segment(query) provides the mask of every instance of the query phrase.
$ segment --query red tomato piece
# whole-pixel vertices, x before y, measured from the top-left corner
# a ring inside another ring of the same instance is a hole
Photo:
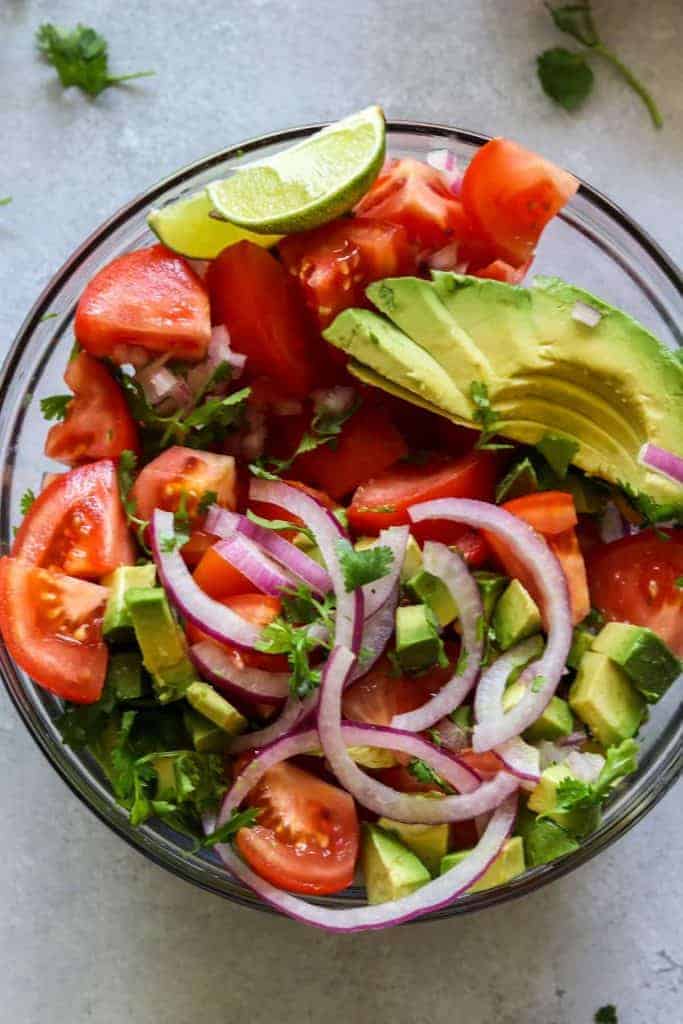
[[[208,595],[217,600],[239,594],[244,594],[257,590],[251,582],[213,547],[209,547],[202,557],[193,574],[196,582]]]
[[[441,172],[425,163],[409,158],[388,160],[369,192],[362,198],[355,211],[359,216],[378,219],[403,226],[410,240],[416,242],[422,249],[433,250],[441,248],[450,241],[463,238],[469,233],[470,227],[461,202],[453,193]]]
[[[677,584],[683,575],[683,529],[664,529],[660,531],[670,539],[664,540],[659,531],[648,529],[638,534],[595,547],[588,556],[588,582],[593,605],[610,621],[620,621],[650,628],[660,636],[679,657],[683,657],[683,592]]]
[[[343,218],[309,232],[288,236],[278,247],[285,265],[292,276],[296,277],[308,308],[313,312],[320,327],[326,327],[340,311],[353,306],[368,306],[364,290],[369,283],[387,277],[414,273],[417,265],[416,254],[403,227],[396,223],[385,223],[381,220],[357,218]]]
[[[171,252],[161,244],[119,256],[98,272],[85,288],[78,305],[74,327],[77,340],[92,355],[126,362],[125,346],[138,346],[153,353],[170,353],[177,359],[200,360],[205,356],[211,334],[208,294],[204,284],[185,259]],[[117,360],[117,348],[124,345],[123,358]]]
[[[278,519],[293,523],[298,526],[304,525],[300,519],[285,509],[263,502],[249,502],[249,507],[253,513],[267,519]],[[297,489],[313,498],[329,510],[334,510],[337,506],[331,497],[322,491],[295,480],[288,479],[283,481],[288,485]]]
[[[542,491],[516,498],[502,504],[504,509],[522,519],[544,536],[553,536],[567,531],[576,526],[578,522],[573,496],[569,493],[558,491]]]
[[[186,544],[181,549],[181,553],[187,565],[193,568],[198,566],[206,552],[210,548],[216,543],[219,538],[202,530],[194,530]]]
[[[225,249],[210,265],[207,279],[210,293],[213,322],[227,326],[233,348],[247,356],[246,372],[248,376],[264,376],[274,380],[282,393],[303,399],[317,384],[315,360],[320,358],[321,346],[317,343],[296,285],[280,262],[268,251],[248,241],[243,241]]]
[[[216,494],[216,503],[232,509],[236,507],[236,484],[235,463],[233,457],[173,445],[142,469],[131,490],[131,497],[135,503],[137,515],[144,520],[149,520],[155,508],[176,512],[182,499],[192,527],[199,528],[203,522],[204,516],[199,507],[203,495],[212,492]]]
[[[233,594],[220,599],[222,603],[253,625],[263,628],[271,623],[281,613],[281,601],[276,597],[255,592],[249,583],[252,592]],[[220,645],[234,657],[239,664],[270,671],[283,672],[288,670],[288,663],[285,655],[272,655],[250,650],[239,650],[228,645]],[[187,622],[186,631],[189,643],[194,644],[204,640],[211,639],[193,624]]]
[[[483,145],[466,169],[462,185],[462,201],[466,212],[475,224],[478,233],[490,241],[498,258],[519,269],[532,258],[543,229],[577,191],[580,183],[574,176],[516,143],[502,138],[496,138]]]
[[[125,449],[139,453],[140,447],[137,426],[131,415],[121,389],[104,365],[84,350],[69,361],[64,378],[66,384],[75,394],[68,406],[65,419],[50,428],[45,445],[45,454],[50,458],[72,465],[104,458],[118,458]]]
[[[470,271],[473,276],[495,280],[510,284],[517,285],[522,283],[531,265],[532,259],[518,267],[514,267],[499,258],[479,269]]]
[[[372,407],[365,402],[344,424],[335,446],[326,444],[315,450],[298,457],[291,468],[291,473],[322,489],[334,498],[338,499],[349,493],[363,481],[384,471],[407,453],[407,446],[384,407]]]
[[[366,675],[352,684],[345,692],[342,699],[342,714],[345,719],[388,727],[394,716],[414,710],[441,689],[453,674],[453,665],[443,668],[436,666],[418,676],[397,676],[391,663],[387,657],[382,657]],[[452,664],[457,658],[457,644],[448,644],[446,649]]]
[[[108,651],[101,634],[104,609],[109,590],[98,585],[51,572],[15,558],[3,557],[0,561],[0,633],[11,656],[24,671],[41,686],[62,698],[79,703],[93,703],[101,696],[107,668]]]
[[[11,553],[13,557],[65,575],[97,580],[121,565],[134,564],[136,556],[135,548],[130,536],[120,498],[116,467],[112,460],[107,459],[77,467],[58,476],[44,489],[31,506],[16,535]]]

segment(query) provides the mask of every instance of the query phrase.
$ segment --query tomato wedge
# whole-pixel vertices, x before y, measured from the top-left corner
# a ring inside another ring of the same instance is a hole
[[[116,467],[112,460],[106,459],[80,466],[58,476],[44,489],[31,506],[16,535],[11,553],[13,557],[65,575],[97,580],[121,565],[134,564],[136,556],[135,548],[130,536],[120,498]]]
[[[401,224],[358,218],[343,218],[309,232],[292,235],[282,241],[278,247],[284,263],[292,276],[296,277],[306,304],[312,312],[321,328],[327,326],[339,312],[352,306],[369,306],[364,290],[368,284],[386,277],[413,274],[417,267],[415,248],[410,244],[405,230]]]
[[[597,545],[588,556],[588,576],[590,592],[594,606],[610,621],[622,621],[648,627],[658,634],[679,657],[683,657],[683,591],[677,583],[683,576],[683,529],[665,529],[656,531],[649,529],[608,544]]]
[[[107,589],[98,585],[47,571],[15,558],[3,557],[0,561],[0,632],[10,654],[21,668],[42,687],[65,699],[80,703],[91,703],[100,698],[107,670],[108,651],[101,634],[102,619],[108,594]]]
[[[262,628],[268,625],[281,613],[281,601],[276,597],[255,592],[234,594],[216,599],[253,625]],[[238,664],[270,671],[283,672],[289,670],[286,655],[272,655],[250,650],[239,650],[228,645],[220,645],[236,659]],[[191,623],[186,623],[186,630],[188,641],[193,644],[210,638]]]
[[[522,519],[546,537],[566,532],[576,526],[578,522],[573,496],[569,493],[558,491],[542,491],[516,498],[502,504],[504,509]]]
[[[574,176],[516,143],[502,138],[496,138],[483,145],[469,165],[464,175],[461,192],[464,209],[476,226],[477,232],[490,241],[495,251],[495,256],[519,269],[532,258],[543,229],[577,191],[580,183]]]
[[[117,458],[125,449],[139,453],[140,447],[137,426],[131,415],[121,389],[104,365],[83,350],[69,361],[64,380],[75,396],[67,407],[65,420],[50,427],[45,446],[45,454],[50,458],[72,465],[104,458]]]
[[[86,287],[77,307],[74,327],[75,335],[82,347],[95,356],[112,358],[116,362],[127,362],[125,347],[139,346],[149,352],[168,353],[179,359],[198,360],[204,358],[211,334],[208,294],[204,284],[185,259],[171,252],[162,245],[156,245],[119,256],[98,272]]]
[[[359,845],[359,824],[353,799],[349,794],[292,764],[282,763],[269,770],[247,798],[248,805],[259,807],[261,811],[256,826],[241,829],[237,834],[236,845],[247,863],[262,877],[279,887],[293,892],[319,895],[335,893],[346,888],[353,880]]]
[[[209,547],[203,555],[193,574],[195,581],[208,595],[217,600],[257,590],[250,581],[213,547]]]
[[[227,248],[211,263],[207,279],[210,293],[213,322],[227,326],[233,348],[247,356],[247,376],[264,376],[275,381],[281,393],[301,398],[305,397],[317,383],[315,361],[321,357],[322,346],[318,345],[296,285],[280,262],[266,250],[248,241],[243,241]]]
[[[344,693],[342,703],[343,717],[349,720],[384,726],[388,726],[395,715],[404,714],[419,707],[443,686],[453,673],[453,666],[441,668],[437,666],[418,676],[396,675],[395,670],[388,658],[384,655],[366,675],[352,684]],[[449,658],[453,663],[457,657],[457,645],[446,645]]]
[[[267,519],[278,519],[293,523],[298,526],[304,525],[300,519],[287,510],[277,506],[263,502],[249,502],[249,507],[253,513]],[[288,485],[297,489],[313,498],[329,510],[334,510],[337,506],[331,497],[322,491],[304,484],[296,480],[288,479],[283,481]],[[288,539],[293,538],[290,534]]]
[[[529,260],[520,266],[515,267],[501,259],[497,259],[483,267],[469,271],[472,275],[477,277],[495,280],[514,285],[521,284],[531,266],[532,260]]]
[[[165,451],[142,469],[131,490],[131,497],[135,503],[137,515],[144,520],[149,520],[155,508],[176,512],[182,500],[185,504],[185,509],[192,527],[200,527],[205,517],[199,503],[206,494],[215,494],[215,501],[222,506],[234,509],[236,505],[236,484],[235,463],[233,457],[174,445]]]

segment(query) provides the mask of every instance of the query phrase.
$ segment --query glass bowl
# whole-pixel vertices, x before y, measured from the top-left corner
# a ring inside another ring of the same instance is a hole
[[[39,490],[43,473],[56,469],[42,454],[46,427],[39,410],[39,398],[63,390],[62,376],[72,341],[72,323],[78,298],[89,279],[115,256],[154,241],[144,219],[149,210],[197,190],[253,158],[269,156],[320,128],[316,125],[288,130],[252,140],[197,161],[136,197],[93,233],[55,275],[30,311],[8,355],[0,382],[0,465],[3,469],[0,502],[0,548],[9,550],[13,525],[20,521],[19,498],[28,487]],[[578,193],[544,234],[533,270],[560,276],[587,288],[634,315],[671,347],[681,345],[681,277],[674,264],[633,220],[601,194],[583,183]],[[189,841],[159,823],[133,828],[115,800],[95,760],[63,745],[55,723],[61,711],[60,701],[33,684],[0,645],[0,664],[4,683],[24,723],[55,769],[85,804],[125,840],[155,862],[179,876],[239,904],[266,910],[258,898],[227,875],[214,853],[191,854]],[[535,869],[502,887],[464,897],[430,917],[441,917],[469,912],[521,896],[573,870],[623,835],[661,798],[680,773],[683,763],[683,707],[673,690],[654,709],[645,730],[639,770],[610,801],[599,829],[575,852],[558,861]],[[447,147],[455,152],[463,168],[488,137],[440,125],[390,122],[387,137],[389,154],[425,158],[430,150]],[[349,906],[365,900],[361,888],[353,888],[322,901],[334,906]]]

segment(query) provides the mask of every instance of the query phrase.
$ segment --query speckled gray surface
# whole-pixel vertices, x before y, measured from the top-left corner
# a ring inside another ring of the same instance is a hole
[[[683,255],[679,194],[683,153],[683,93],[680,63],[683,11],[679,0],[595,3],[607,39],[638,66],[660,100],[667,123],[662,133],[653,132],[642,109],[606,68],[598,68],[595,95],[575,118],[551,107],[536,86],[532,57],[545,46],[561,44],[539,1],[469,0],[431,5],[408,0],[246,0],[45,2],[7,0],[0,6],[0,195],[11,193],[15,201],[0,211],[0,354],[43,284],[81,239],[129,197],[183,164],[224,145],[275,128],[334,117],[378,99],[391,116],[440,121],[515,136],[581,174],[634,214],[675,259]],[[226,904],[162,872],[123,844],[78,803],[37,752],[3,693],[0,697],[0,1021],[16,1024],[110,1024],[234,1019],[259,1022],[343,1021],[406,1024],[460,1020],[480,1024],[589,1024],[598,1005],[616,1002],[621,1024],[670,1024],[681,1019],[683,959],[680,786],[634,831],[589,866],[524,901],[471,918],[361,937],[331,937]],[[68,24],[83,19],[108,35],[114,71],[155,67],[157,77],[90,101],[74,90],[64,93],[32,52],[32,31],[46,17]]]

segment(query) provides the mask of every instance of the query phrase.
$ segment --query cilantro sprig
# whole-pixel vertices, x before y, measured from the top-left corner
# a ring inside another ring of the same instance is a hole
[[[356,550],[347,540],[340,539],[337,543],[337,552],[342,570],[346,592],[351,592],[357,588],[373,582],[387,575],[391,570],[395,558],[390,547],[381,545],[360,550]]]
[[[411,775],[419,782],[423,784],[432,785],[449,795],[453,794],[454,790],[442,779],[440,775],[431,768],[426,762],[421,759],[415,758],[409,763],[408,768]]]
[[[33,490],[29,488],[25,491],[20,500],[20,511],[23,516],[27,515],[28,512],[36,499],[36,496]]]
[[[473,420],[481,426],[481,432],[475,447],[482,450],[498,450],[511,448],[511,444],[501,443],[493,443],[491,439],[495,435],[497,426],[500,420],[499,414],[492,408],[486,383],[482,381],[472,381],[470,388],[470,396],[474,405]]]
[[[242,828],[249,828],[254,826],[257,822],[258,817],[262,809],[258,807],[249,807],[242,810],[235,809],[227,821],[204,838],[198,841],[192,852],[197,852],[201,849],[211,848],[215,845],[231,842]]]
[[[48,396],[40,400],[40,407],[43,417],[47,420],[52,420],[61,421],[66,417],[68,404],[73,400],[73,394],[66,394],[64,395],[58,395]]]
[[[319,686],[321,681],[321,670],[311,665],[310,657],[315,648],[329,647],[329,643],[310,630],[314,623],[321,623],[328,638],[334,637],[334,622],[333,615],[335,607],[334,595],[330,594],[320,601],[309,588],[302,584],[288,594],[282,594],[282,613],[263,630],[256,646],[261,652],[273,654],[284,654],[287,658],[290,671],[290,693],[300,699],[305,698]]]
[[[560,781],[556,790],[556,803],[555,810],[565,812],[588,809],[600,806],[620,779],[636,770],[639,747],[635,740],[627,739],[620,744],[610,748],[607,752],[605,763],[595,783],[588,783],[572,777],[568,777]]]
[[[92,28],[79,23],[71,30],[46,22],[38,28],[35,38],[37,49],[56,70],[63,88],[75,86],[94,98],[107,88],[126,82],[156,74],[152,69],[115,76],[110,74],[108,66],[108,46],[106,40]]]
[[[654,125],[658,129],[662,127],[663,119],[658,107],[650,92],[635,74],[613,51],[606,47],[597,30],[590,2],[553,6],[545,4],[557,28],[580,43],[586,49],[577,52],[558,47],[544,51],[537,59],[537,71],[542,87],[548,96],[567,110],[572,111],[579,107],[591,93],[594,83],[594,74],[586,58],[590,55],[598,55],[611,64],[626,83],[639,97],[646,107]]]

